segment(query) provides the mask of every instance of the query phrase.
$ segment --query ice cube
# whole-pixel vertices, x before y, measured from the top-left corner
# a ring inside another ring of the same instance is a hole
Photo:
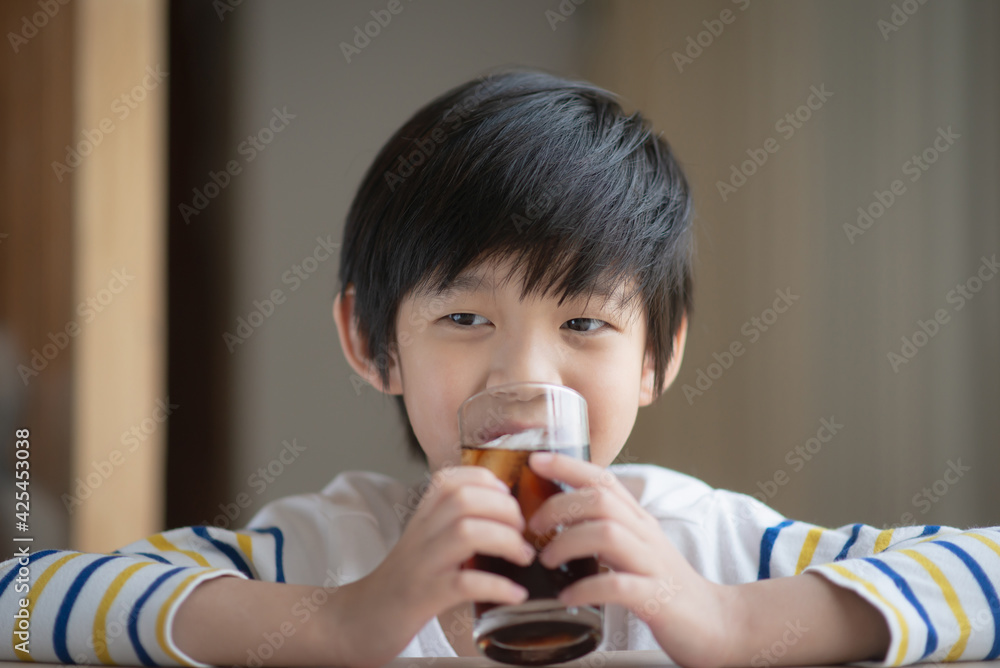
[[[522,470],[526,465],[527,458],[530,453],[523,451],[518,452],[507,449],[483,449],[477,462],[477,466],[482,466],[487,468],[511,489],[520,479]]]
[[[504,434],[493,440],[478,447],[485,449],[489,448],[510,450],[519,449],[533,449],[546,443],[547,434],[545,428],[534,428],[512,434]]]

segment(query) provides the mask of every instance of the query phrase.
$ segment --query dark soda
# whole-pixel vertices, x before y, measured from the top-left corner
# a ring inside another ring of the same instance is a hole
[[[521,665],[539,665],[567,661],[592,651],[601,640],[601,631],[589,624],[577,622],[567,618],[547,620],[541,612],[537,619],[526,616],[529,621],[501,626],[478,637],[477,642],[481,651],[494,660]],[[581,445],[530,449],[496,448],[476,446],[462,446],[462,465],[476,465],[488,468],[507,485],[518,502],[526,523],[548,498],[567,489],[560,484],[538,476],[527,465],[531,452],[542,451],[556,452],[589,462],[589,445]],[[564,588],[584,577],[597,574],[599,567],[595,556],[572,560],[555,568],[545,568],[537,559],[528,566],[522,566],[498,557],[476,554],[466,562],[466,566],[505,576],[528,590],[528,602],[555,599]],[[553,535],[536,535],[525,527],[524,538],[540,552]],[[499,606],[486,602],[475,602],[475,617],[480,619]]]

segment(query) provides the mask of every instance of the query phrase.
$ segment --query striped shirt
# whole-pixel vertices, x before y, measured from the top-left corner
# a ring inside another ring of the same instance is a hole
[[[204,666],[181,651],[171,637],[173,617],[188,593],[202,581],[225,575],[275,582],[314,585],[313,603],[319,604],[339,586],[366,576],[392,550],[423,490],[375,473],[350,472],[337,476],[321,493],[290,496],[265,505],[243,530],[203,526],[180,528],[151,536],[107,555],[49,550],[10,559],[0,565],[0,659],[76,663]],[[725,585],[812,572],[857,593],[884,616],[892,637],[885,659],[860,665],[893,666],[922,661],[988,660],[1000,657],[1000,527],[964,530],[934,526],[908,526],[885,530],[860,524],[826,528],[787,519],[751,496],[713,488],[689,476],[657,466],[630,464],[610,468],[660,526],[678,549],[706,579]],[[626,610],[608,604],[601,650],[660,649],[648,628]],[[415,636],[400,656],[456,656],[436,616]],[[292,608],[281,632],[289,637],[309,618],[309,600]],[[262,635],[260,645],[248,648],[245,663],[254,664],[269,657],[270,640]],[[773,662],[764,649],[750,663],[763,666]],[[802,633],[790,621],[789,632]]]

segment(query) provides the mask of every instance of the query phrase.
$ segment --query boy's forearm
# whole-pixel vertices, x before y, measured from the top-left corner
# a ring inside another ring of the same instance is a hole
[[[890,640],[889,629],[880,612],[853,592],[833,584],[820,575],[806,573],[801,575],[759,581],[730,588],[731,627],[734,635],[729,665],[744,666],[835,664],[862,660],[881,660],[888,649]]]
[[[329,622],[335,591],[320,587],[255,581],[232,577],[221,577],[206,581],[196,587],[183,602],[174,619],[173,638],[180,649],[196,660],[215,665],[244,665],[255,658],[265,665],[339,665],[336,639],[332,631],[337,625]]]

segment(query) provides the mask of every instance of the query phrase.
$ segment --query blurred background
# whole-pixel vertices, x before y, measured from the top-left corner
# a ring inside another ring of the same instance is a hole
[[[0,433],[4,535],[34,535],[34,546],[109,551],[165,528],[203,523],[240,528],[270,499],[319,490],[341,471],[365,468],[416,482],[424,471],[407,453],[395,403],[351,379],[331,317],[342,223],[355,188],[381,145],[415,110],[447,89],[502,65],[528,65],[603,85],[646,114],[672,145],[694,187],[697,211],[696,307],[680,377],[656,405],[643,409],[621,460],[657,463],[759,498],[791,517],[833,527],[859,521],[886,528],[906,524],[992,525],[1000,518],[1000,277],[1000,43],[1000,5],[990,2],[728,0],[655,2],[605,0],[288,2],[241,1],[13,0],[0,8],[5,44],[0,50]],[[13,526],[16,429],[30,429],[30,527]]]

